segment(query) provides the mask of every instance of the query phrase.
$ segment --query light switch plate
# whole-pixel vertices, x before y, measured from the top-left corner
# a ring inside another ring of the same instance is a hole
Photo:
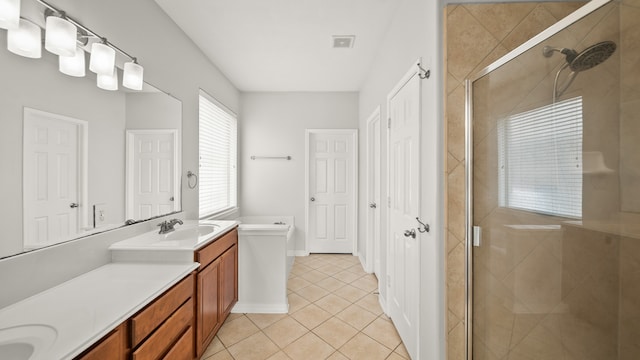
[[[101,226],[107,224],[106,209],[106,204],[102,203],[103,204],[97,204],[93,205],[93,218],[94,228],[100,227]]]

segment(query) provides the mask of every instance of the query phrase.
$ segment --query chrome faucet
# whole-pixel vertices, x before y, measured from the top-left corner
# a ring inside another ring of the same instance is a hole
[[[177,224],[183,225],[183,221],[178,219],[171,219],[171,220],[160,222],[157,226],[161,227],[160,228],[159,234],[165,234],[171,232],[175,230],[174,227]]]

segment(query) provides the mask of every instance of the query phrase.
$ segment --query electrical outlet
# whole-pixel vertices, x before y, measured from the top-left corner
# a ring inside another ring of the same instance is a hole
[[[97,228],[106,224],[107,224],[106,209],[106,204],[95,204],[93,207],[93,218],[94,228]]]

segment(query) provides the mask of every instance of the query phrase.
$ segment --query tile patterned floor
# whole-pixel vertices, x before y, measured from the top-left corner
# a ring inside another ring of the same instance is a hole
[[[251,360],[264,359],[277,360],[364,359],[368,360],[385,359],[410,359],[408,354],[389,318],[383,312],[378,303],[377,280],[374,275],[365,273],[357,257],[349,255],[323,254],[313,254],[307,257],[297,257],[288,282],[290,310],[288,314],[230,314],[210,346],[202,356],[202,360]]]

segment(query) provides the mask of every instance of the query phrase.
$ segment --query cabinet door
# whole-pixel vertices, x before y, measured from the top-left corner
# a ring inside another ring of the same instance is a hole
[[[105,359],[116,360],[125,360],[126,344],[125,345],[126,328],[126,324],[121,325],[112,332],[106,336],[92,348],[80,356],[75,359],[78,360],[101,360]]]
[[[197,353],[199,357],[202,354],[206,345],[209,344],[221,324],[221,318],[219,314],[219,283],[221,278],[220,273],[220,259],[217,259],[197,274],[197,295],[198,299],[197,306],[197,327],[196,334]]]
[[[221,261],[222,273],[221,291],[222,313],[221,315],[224,319],[231,310],[238,298],[237,288],[238,290],[237,281],[238,277],[237,274],[238,270],[237,263],[238,256],[237,249],[237,245],[233,245],[220,257]]]

